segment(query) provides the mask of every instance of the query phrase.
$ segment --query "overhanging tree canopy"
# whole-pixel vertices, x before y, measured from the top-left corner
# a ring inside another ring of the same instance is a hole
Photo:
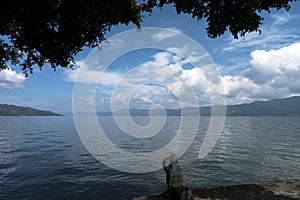
[[[173,4],[178,14],[183,13],[191,14],[195,18],[199,20],[206,19],[208,25],[207,30],[208,36],[214,38],[223,34],[228,29],[236,39],[239,36],[244,36],[247,32],[258,31],[263,19],[259,13],[264,10],[268,11],[272,8],[280,9],[284,7],[287,11],[290,7],[289,3],[294,0],[221,0],[217,1],[211,0],[145,0],[137,3],[135,0],[52,0],[45,1],[37,0],[11,0],[0,6],[0,33],[2,37],[0,39],[0,70],[7,69],[9,61],[14,65],[19,64],[26,75],[33,70],[33,65],[38,65],[41,69],[45,63],[49,63],[54,70],[57,66],[66,67],[71,67],[74,60],[74,56],[85,46],[94,47],[105,39],[104,35],[113,26],[120,24],[126,24],[133,23],[139,28],[141,25],[143,12],[152,12],[153,7],[158,7],[162,8],[166,4]]]

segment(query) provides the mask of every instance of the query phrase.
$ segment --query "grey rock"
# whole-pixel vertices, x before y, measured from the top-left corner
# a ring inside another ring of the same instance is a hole
[[[172,155],[164,159],[162,163],[164,169],[166,173],[167,191],[168,195],[170,196],[172,200],[193,200],[193,196],[191,190],[187,187],[185,186],[183,178],[183,174],[178,162],[175,154],[172,154]]]
[[[166,190],[170,191],[173,187],[174,188],[185,186],[183,179],[183,174],[181,169],[178,163],[177,158],[175,154],[172,154],[172,155],[164,159],[162,165],[163,163],[163,167],[166,173],[166,180],[168,189]]]

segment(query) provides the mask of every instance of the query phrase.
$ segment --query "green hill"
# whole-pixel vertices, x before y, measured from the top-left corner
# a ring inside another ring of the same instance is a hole
[[[29,107],[23,107],[14,105],[0,104],[0,116],[62,116],[62,115],[49,111],[40,110]]]

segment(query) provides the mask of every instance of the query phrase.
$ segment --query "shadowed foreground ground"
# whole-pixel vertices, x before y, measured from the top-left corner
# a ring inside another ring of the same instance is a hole
[[[300,200],[300,180],[288,180],[284,181],[275,181],[267,183],[254,184],[240,185],[231,186],[206,189],[207,188],[201,189],[196,189],[192,190],[193,195],[195,200],[210,200],[215,199],[215,200],[219,199],[221,200],[225,199],[230,200]],[[145,197],[133,198],[133,200],[170,200],[166,194],[162,194],[155,196],[149,197]]]

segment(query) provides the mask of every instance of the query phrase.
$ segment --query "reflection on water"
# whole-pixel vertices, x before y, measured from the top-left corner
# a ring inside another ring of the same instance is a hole
[[[92,157],[85,149],[81,143],[77,134],[71,117],[0,117],[0,199],[129,199],[134,196],[149,195],[159,193],[165,190],[165,176],[163,170],[144,174],[132,174],[120,172],[105,166]],[[300,118],[272,117],[227,117],[224,128],[217,144],[210,154],[203,159],[198,159],[198,154],[209,123],[210,117],[201,117],[200,123],[195,140],[185,154],[179,160],[184,172],[186,183],[192,187],[204,187],[258,182],[271,180],[277,177],[283,178],[300,178]],[[174,137],[179,126],[180,117],[168,117],[166,125],[162,131],[150,139],[137,139],[123,134],[114,124],[111,117],[102,117],[98,119],[111,141],[120,147],[132,152],[149,151],[161,148],[169,143]],[[146,118],[139,117],[134,119],[145,125]]]

